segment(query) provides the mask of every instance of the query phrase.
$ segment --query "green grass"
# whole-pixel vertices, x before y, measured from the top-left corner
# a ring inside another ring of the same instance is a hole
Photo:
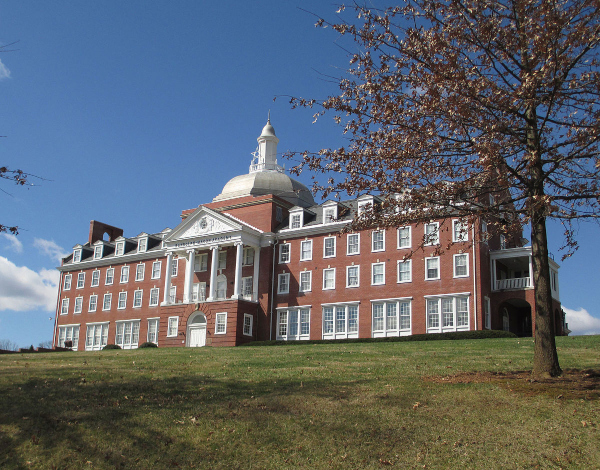
[[[4,469],[153,468],[269,469],[382,468],[598,468],[600,464],[600,400],[597,388],[575,397],[568,394],[569,383],[563,384],[564,392],[553,390],[529,393],[535,384],[498,380],[469,383],[450,383],[426,378],[467,372],[528,370],[532,367],[533,341],[524,338],[451,341],[300,345],[275,347],[174,349],[7,355],[0,357],[0,467]],[[562,368],[600,369],[600,337],[556,338]]]

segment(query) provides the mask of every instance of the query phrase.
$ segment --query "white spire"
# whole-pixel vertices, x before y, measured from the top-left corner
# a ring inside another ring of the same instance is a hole
[[[283,167],[277,164],[277,145],[279,140],[276,136],[275,131],[270,121],[270,109],[269,111],[267,124],[263,128],[261,134],[257,139],[258,143],[258,147],[251,165],[250,166],[250,171],[251,173],[259,171],[277,171],[282,172],[284,171]]]

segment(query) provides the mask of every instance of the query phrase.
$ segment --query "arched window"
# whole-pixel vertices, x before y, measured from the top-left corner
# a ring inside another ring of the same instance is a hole
[[[227,295],[227,280],[225,275],[223,274],[222,274],[216,277],[216,298],[219,299],[225,299]]]
[[[503,326],[503,330],[505,331],[509,331],[509,316],[508,311],[505,307],[502,312],[503,312],[502,316]]]

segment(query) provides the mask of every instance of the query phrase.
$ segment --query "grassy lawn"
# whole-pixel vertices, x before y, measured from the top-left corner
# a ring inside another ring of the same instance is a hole
[[[600,468],[600,388],[592,370],[577,375],[590,378],[585,384],[568,377],[553,384],[533,383],[516,374],[503,375],[498,373],[531,369],[533,353],[532,339],[512,339],[288,346],[278,347],[177,349],[0,355],[0,468],[78,469],[105,468],[317,469],[344,468]],[[592,369],[600,373],[600,336],[556,338],[562,369]]]

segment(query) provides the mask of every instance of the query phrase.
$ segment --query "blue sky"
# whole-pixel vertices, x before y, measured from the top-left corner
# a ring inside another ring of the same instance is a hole
[[[317,0],[237,1],[104,1],[100,2],[0,0],[0,44],[18,43],[0,55],[0,136],[0,165],[21,169],[44,178],[28,189],[0,183],[0,223],[23,227],[18,237],[0,235],[0,337],[28,347],[51,339],[57,287],[59,257],[87,239],[90,220],[94,219],[123,228],[127,237],[178,225],[180,211],[210,201],[230,178],[246,172],[269,109],[280,142],[278,151],[328,148],[342,144],[341,130],[326,118],[313,125],[310,110],[291,110],[286,95],[322,98],[337,90],[327,76],[338,75],[348,62],[334,32],[313,27],[316,19],[306,10],[334,19],[336,4]],[[568,312],[570,327],[581,333],[600,333],[600,299],[596,279],[600,257],[594,243],[600,233],[598,225],[582,224],[579,233],[580,251],[560,265],[560,297]],[[550,249],[560,260],[561,229],[557,224],[550,225]],[[309,174],[299,178],[310,185]]]

